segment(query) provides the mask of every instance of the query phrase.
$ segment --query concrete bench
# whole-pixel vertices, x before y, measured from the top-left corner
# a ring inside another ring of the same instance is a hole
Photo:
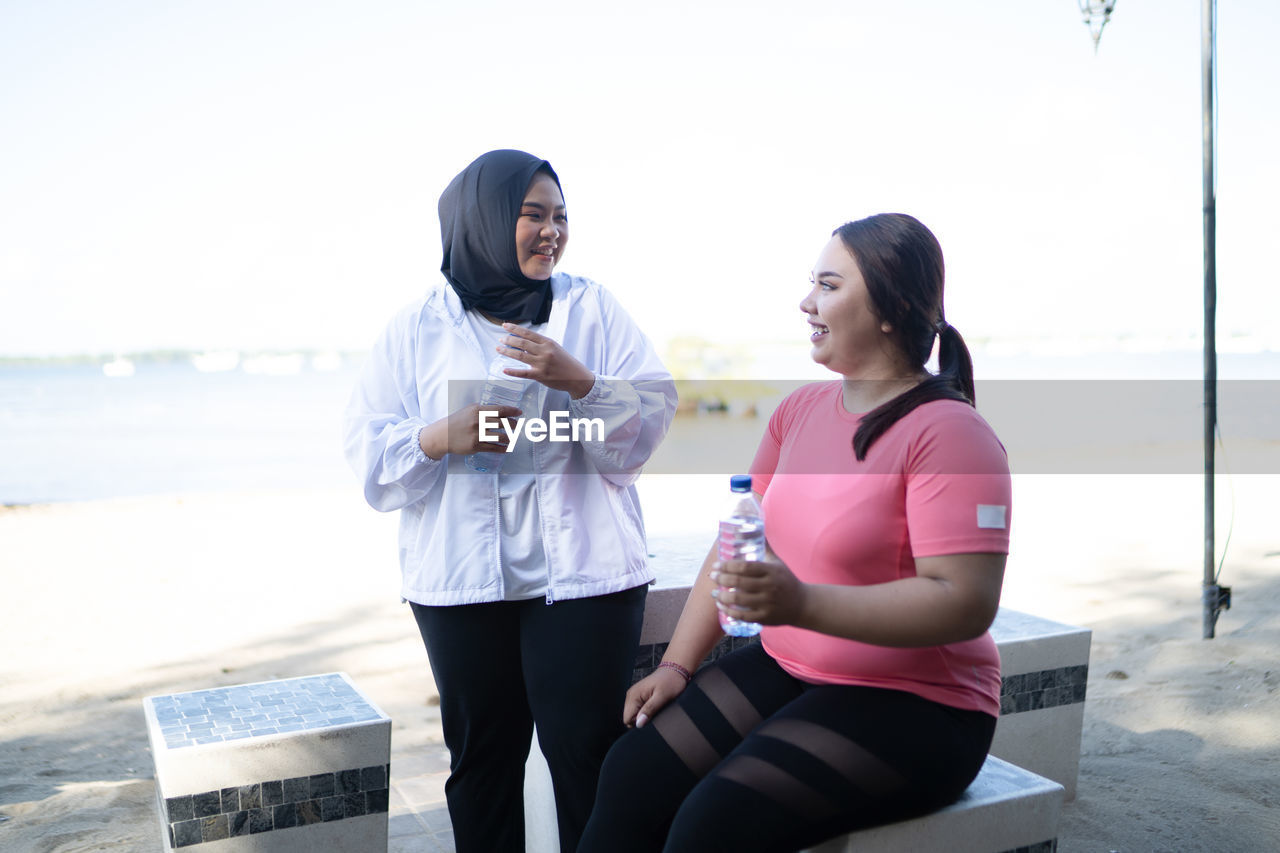
[[[982,771],[957,802],[939,811],[917,818],[857,831],[809,849],[808,853],[862,853],[867,850],[882,853],[1053,853],[1057,848],[1057,830],[1063,799],[1063,786],[993,756],[988,756]]]
[[[1091,631],[1001,608],[991,629],[1002,659],[1001,714],[990,754],[1014,765],[1034,793],[1045,784],[1056,784],[1058,802],[1075,798]],[[633,682],[651,672],[665,652],[689,592],[689,586],[673,586],[649,590]],[[558,851],[553,792],[546,763],[535,743],[526,766],[525,794],[527,847],[532,851]],[[724,638],[706,659],[711,661],[755,639]],[[990,808],[1022,810],[1027,802],[1009,796]],[[1037,844],[1055,837],[1056,833],[1008,849]],[[962,819],[953,814],[948,823]]]
[[[342,672],[152,697],[143,702],[156,776],[157,803],[164,851],[190,847],[198,853],[239,853],[243,851],[363,853],[386,849],[391,721]]]
[[[1062,784],[1067,802],[1075,798],[1078,772],[1089,657],[1091,648],[1091,630],[1081,627],[1066,625],[1001,607],[990,631],[1000,651],[1002,670],[1001,712],[991,750],[993,755]]]
[[[1059,623],[1001,607],[990,630],[1001,655],[1002,672],[1001,715],[990,753],[1063,785],[1067,802],[1075,798],[1091,638],[1091,630]],[[650,590],[633,682],[647,675],[662,658],[688,595],[688,587],[670,587]],[[708,662],[750,641],[726,637],[707,658]]]

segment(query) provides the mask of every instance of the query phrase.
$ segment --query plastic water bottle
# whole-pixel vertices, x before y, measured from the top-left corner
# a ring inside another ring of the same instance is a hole
[[[526,365],[519,361],[498,353],[489,364],[487,376],[481,397],[481,404],[519,406],[529,380],[525,378],[510,376],[503,372],[505,368],[525,369]],[[478,452],[468,455],[464,460],[467,467],[475,471],[484,473],[497,472],[501,469],[504,453]]]
[[[758,561],[764,559],[766,543],[763,513],[751,490],[751,477],[747,475],[735,475],[730,478],[731,493],[728,510],[719,523],[718,554],[720,560]],[[718,610],[720,624],[725,634],[737,637],[748,637],[758,635],[762,629],[762,624],[736,619]]]

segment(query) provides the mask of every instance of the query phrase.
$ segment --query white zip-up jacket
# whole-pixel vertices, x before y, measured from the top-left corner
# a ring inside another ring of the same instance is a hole
[[[498,474],[470,471],[459,454],[432,461],[418,446],[418,431],[478,398],[492,353],[477,340],[454,290],[442,281],[421,300],[399,311],[374,346],[349,403],[344,422],[345,456],[362,481],[366,501],[378,511],[400,510],[399,539],[403,598],[424,605],[453,605],[504,600],[504,584],[500,553]],[[651,344],[612,296],[591,279],[557,273],[551,280],[554,301],[544,335],[553,339],[598,377],[590,392],[579,400],[535,382],[536,404],[524,407],[524,416],[566,410],[571,418],[600,418],[604,423],[604,440],[542,441],[532,445],[547,571],[546,601],[604,595],[652,581],[639,502],[634,486],[643,466],[668,431],[676,406],[675,384]]]

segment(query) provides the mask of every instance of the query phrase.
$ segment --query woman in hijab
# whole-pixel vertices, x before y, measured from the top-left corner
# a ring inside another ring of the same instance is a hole
[[[524,851],[523,771],[534,725],[552,776],[562,850],[573,851],[592,807],[599,767],[610,745],[623,730],[618,714],[631,678],[650,572],[635,480],[670,425],[676,401],[674,384],[649,342],[611,295],[590,279],[552,272],[567,243],[568,221],[558,177],[547,162],[523,152],[500,149],[479,157],[450,183],[439,200],[444,279],[395,315],[373,349],[349,404],[345,422],[345,452],[375,510],[400,510],[399,539],[403,598],[409,602],[426,648],[440,696],[443,731],[452,759],[446,794],[458,852]],[[496,352],[522,363],[505,373],[528,380],[518,405],[481,405],[480,382]],[[466,464],[472,454],[502,461],[482,472]],[[537,418],[553,427],[545,436],[520,429]],[[494,428],[494,412],[517,431]],[[586,423],[584,430],[553,429],[556,424]]]

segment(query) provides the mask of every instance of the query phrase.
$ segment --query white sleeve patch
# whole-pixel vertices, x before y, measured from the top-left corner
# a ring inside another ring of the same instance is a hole
[[[1006,529],[1006,506],[1000,505],[989,505],[977,504],[977,527],[983,529]]]

